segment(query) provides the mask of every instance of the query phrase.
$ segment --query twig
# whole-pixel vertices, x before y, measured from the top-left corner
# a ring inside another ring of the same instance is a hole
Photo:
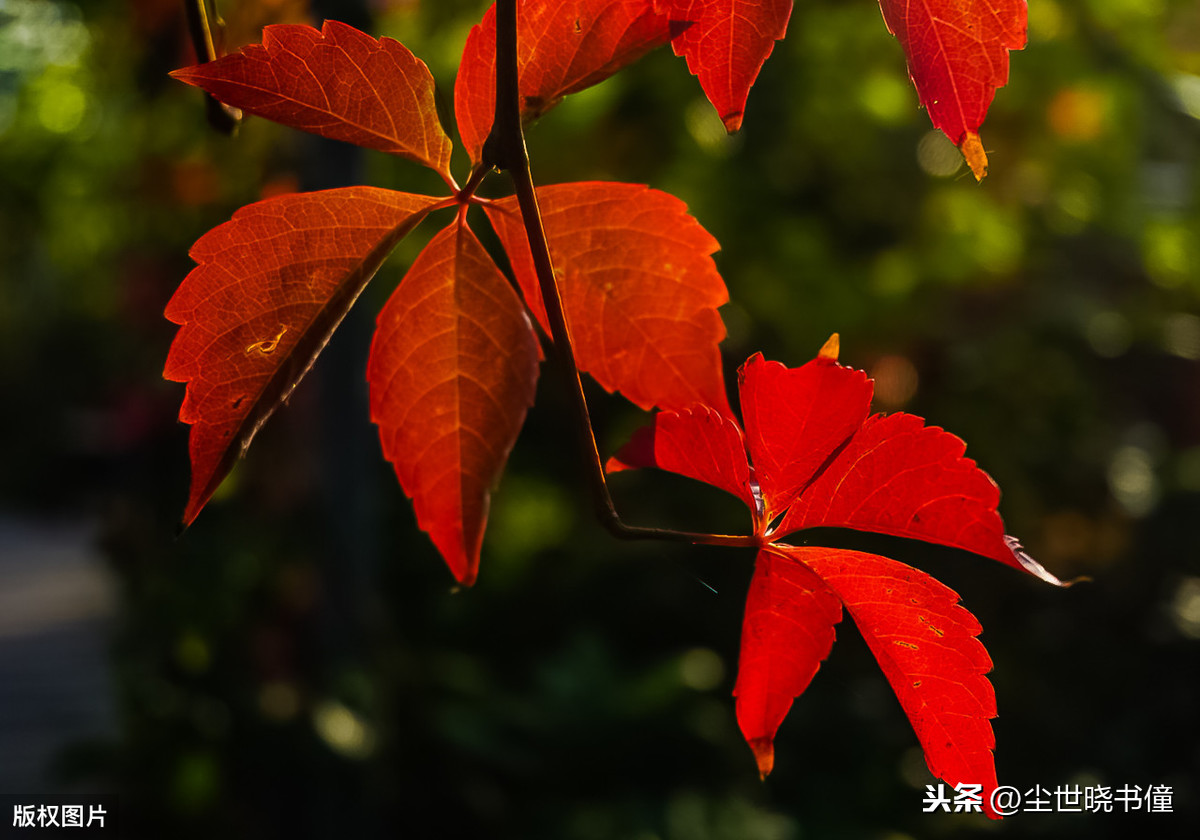
[[[753,547],[760,545],[760,538],[750,535],[721,535],[628,525],[621,521],[610,495],[589,414],[559,289],[557,283],[530,170],[519,107],[517,51],[516,0],[497,0],[496,7],[496,108],[492,129],[483,147],[483,165],[507,171],[513,182],[551,330],[554,349],[567,388],[580,448],[583,453],[596,514],[602,525],[614,536],[621,539],[649,539],[685,543]]]

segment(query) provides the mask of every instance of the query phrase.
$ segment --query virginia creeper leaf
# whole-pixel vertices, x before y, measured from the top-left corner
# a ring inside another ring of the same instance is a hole
[[[989,719],[995,716],[994,694],[984,675],[992,663],[976,638],[979,623],[957,604],[957,595],[921,572],[883,557],[839,549],[801,548],[778,541],[804,527],[831,526],[895,535],[964,549],[1004,562],[1057,585],[1065,585],[1026,555],[1013,538],[1005,536],[998,512],[999,492],[992,480],[964,455],[963,441],[908,414],[866,416],[873,386],[863,373],[836,364],[836,336],[816,359],[794,370],[753,355],[740,370],[739,387],[746,430],[708,410],[663,411],[607,464],[610,471],[651,465],[710,483],[739,497],[748,505],[761,548],[748,595],[737,684],[738,722],[764,776],[774,767],[773,737],[794,699],[806,688],[831,646],[841,604],[852,614],[915,728],[932,772],[950,783],[980,783],[988,793],[996,786]]]
[[[994,690],[985,675],[992,667],[991,659],[977,637],[982,628],[976,618],[958,603],[958,595],[922,571],[883,557],[849,550],[771,545],[759,554],[758,565],[767,557],[767,574],[812,582],[793,569],[781,574],[779,566],[792,562],[803,565],[847,609],[881,668],[920,740],[930,772],[950,784],[982,784],[986,814],[997,817],[988,800],[997,783],[992,751],[995,743],[990,721],[997,714]],[[754,620],[763,648],[755,647],[750,660],[770,659],[771,674],[782,683],[802,690],[816,669],[810,651],[801,645],[801,654],[793,659],[779,642],[796,641],[797,630],[776,626],[791,620],[795,609],[760,614]],[[817,618],[804,618],[810,634],[818,630]],[[746,739],[766,737],[742,727]],[[763,626],[782,632],[780,637],[771,637]],[[749,630],[743,629],[743,658]],[[832,643],[833,625],[827,622],[828,635]],[[817,653],[825,636],[816,636]],[[834,612],[827,605],[824,620]],[[755,579],[763,574],[756,563]],[[748,701],[739,695],[739,706]]]
[[[198,265],[184,280],[166,307],[165,316],[180,327],[165,364],[164,378],[188,383],[178,419],[190,425],[191,489],[182,524],[190,524],[260,428],[301,379],[357,297],[398,240],[418,224],[438,199],[366,187],[354,187],[273,198],[243,207],[228,221],[201,237],[189,252]]]
[[[412,498],[419,526],[427,532],[459,582],[469,586],[476,578],[491,489],[497,481],[533,399],[538,372],[538,349],[535,334],[518,296],[466,225],[457,223],[437,234],[420,254],[380,314],[368,365],[372,421],[378,424],[384,455],[393,464],[403,490]]]
[[[425,64],[393,38],[375,39],[346,24],[328,19],[320,30],[297,24],[271,25],[263,30],[263,45],[251,45],[215,61],[173,71],[174,77],[205,90],[223,102],[251,113],[298,129],[410,159],[434,169],[449,182],[450,141],[439,123],[434,96],[434,82]]]
[[[702,404],[681,412],[665,412],[657,416],[655,424],[637,430],[628,445],[622,448],[619,458],[610,459],[606,467],[610,473],[632,468],[653,466],[710,484],[728,492],[745,502],[751,511],[760,512],[763,506],[756,485],[752,482],[741,431],[733,420]],[[661,429],[661,438],[656,432]]]
[[[971,551],[1028,571],[1003,536],[1003,527],[996,509],[1001,495],[994,482],[969,459],[963,457],[965,446],[961,439],[937,427],[926,427],[920,417],[899,413],[871,416],[788,510],[774,535],[777,539],[802,528],[828,524],[930,541]]]
[[[526,124],[550,110],[566,95],[594,85],[668,41],[670,36],[666,18],[655,13],[649,0],[543,0],[539,2],[517,1],[518,84],[522,117]],[[495,8],[493,4],[468,36],[455,85],[455,108],[460,136],[474,164],[480,161],[482,148],[493,123],[495,95]]]
[[[804,565],[763,549],[758,553],[745,607],[737,677],[734,691],[739,727],[755,756],[761,776],[765,778],[773,770],[774,758],[773,738],[794,701],[807,687],[831,649],[835,636],[834,627],[841,619],[841,603],[820,578]]]
[[[765,516],[769,520],[788,507],[798,493],[810,483],[817,472],[839,447],[843,446],[868,416],[873,387],[865,373],[842,367],[833,359],[820,357],[797,369],[789,369],[777,362],[766,362],[757,353],[740,370],[741,409],[747,433],[750,455],[765,503]]]
[[[697,77],[706,95],[717,111],[728,132],[733,133],[740,129],[749,92],[766,60],[773,50],[774,42],[784,37],[793,6],[792,0],[653,0],[656,10],[669,17],[673,36],[671,44],[676,55],[685,57],[690,72]]]
[[[685,409],[698,401],[730,417],[718,345],[726,333],[716,308],[728,300],[727,290],[710,256],[719,247],[715,239],[686,212],[686,206],[673,196],[641,185],[589,182],[540,187],[537,196],[578,363],[609,391],[618,390],[638,406]],[[505,198],[485,209],[505,248],[529,307],[545,330],[549,330],[530,250],[515,198]]]
[[[942,130],[961,150],[978,181],[987,173],[987,158],[978,133],[996,89],[1008,83],[1009,51],[1025,47],[1027,27],[1027,0],[879,0],[888,30],[898,38],[906,54],[909,74],[934,127]]]

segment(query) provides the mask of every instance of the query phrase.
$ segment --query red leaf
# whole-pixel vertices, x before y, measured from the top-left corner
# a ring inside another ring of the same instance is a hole
[[[1058,585],[1064,585],[1021,550],[1015,539],[1006,536],[997,509],[1000,490],[973,461],[964,457],[965,445],[960,439],[909,414],[864,416],[871,386],[864,374],[821,356],[795,370],[754,356],[741,369],[739,378],[752,476],[765,501],[765,514],[755,516],[756,531],[782,514],[778,526],[765,536],[776,541],[800,529],[821,526],[850,528],[939,543],[990,557]],[[697,447],[691,437],[706,434],[693,417],[663,412],[654,417],[654,451]],[[628,466],[651,465],[645,451],[627,462],[624,450],[617,458]],[[700,478],[722,487],[739,479],[733,472],[718,480]],[[672,470],[655,459],[652,465]]]
[[[399,239],[417,225],[438,199],[366,187],[354,187],[313,193],[288,195],[248,205],[197,241],[189,254],[199,265],[187,276],[166,307],[165,316],[181,327],[172,345],[163,377],[188,384],[178,419],[193,426],[189,438],[193,480],[183,522],[185,526],[193,520],[269,416],[299,382],[363,288]]]
[[[665,17],[655,14],[649,0],[543,0],[539,2],[518,1],[518,82],[523,120],[528,123],[550,110],[566,95],[594,85],[668,41],[670,36]],[[490,131],[494,115],[495,87],[495,8],[493,4],[468,36],[455,85],[455,108],[460,136],[473,162],[479,162],[483,143]]]
[[[736,694],[740,726],[764,776],[774,766],[773,739],[794,698],[806,688],[831,646],[840,602],[854,617],[918,734],[931,770],[947,782],[981,784],[986,795],[996,786],[990,718],[995,716],[994,694],[984,675],[992,663],[978,640],[979,624],[957,604],[957,595],[921,572],[886,558],[845,550],[791,546],[775,541],[803,527],[834,526],[913,538],[960,548],[991,557],[1063,586],[1006,537],[996,508],[1000,491],[964,453],[963,441],[910,415],[866,416],[872,386],[862,373],[836,364],[836,335],[813,361],[795,370],[753,356],[743,367],[739,379],[749,463],[736,425],[709,412],[660,412],[609,464],[609,470],[652,465],[710,483],[741,497],[750,508],[761,549],[747,600]]]
[[[966,447],[962,440],[938,427],[926,427],[921,418],[906,414],[873,415],[792,505],[774,535],[777,539],[801,528],[830,525],[918,539],[968,550],[1023,569],[1004,537],[1002,523],[996,510],[1001,495],[995,483],[969,459],[962,457]]]
[[[679,413],[665,412],[658,415],[656,424],[638,430],[630,441],[605,467],[609,473],[633,468],[654,466],[719,487],[739,498],[754,512],[762,507],[752,483],[741,431],[734,421],[703,405],[697,405],[691,410]]]
[[[996,90],[1008,82],[1009,51],[1023,48],[1026,42],[1027,4],[1024,0],[880,0],[881,11],[889,30],[898,38],[907,55],[909,74],[934,127],[940,129],[961,149],[977,180],[981,180],[987,172],[987,158],[978,134]]]
[[[726,333],[717,310],[729,297],[710,255],[718,249],[717,241],[687,213],[685,204],[670,195],[640,185],[588,182],[538,188],[537,195],[579,366],[610,391],[617,389],[638,406],[683,409],[699,402],[732,417],[726,396],[718,344]],[[485,209],[503,244],[528,304],[543,328],[549,331],[530,252],[515,198],[506,198]]]
[[[497,482],[534,396],[538,370],[538,343],[520,300],[467,226],[455,224],[439,233],[423,250],[379,316],[368,367],[372,420],[378,424],[385,457],[393,463],[402,488],[413,500],[418,523],[429,534],[457,579],[465,586],[475,582],[492,486]]]
[[[789,505],[839,447],[844,446],[868,415],[874,385],[863,372],[841,367],[833,359],[820,357],[797,369],[788,369],[778,362],[767,362],[757,353],[741,368],[739,376],[742,414],[747,432],[750,455],[765,503],[767,520],[772,519]]]
[[[251,45],[215,61],[173,71],[173,77],[202,88],[225,103],[291,127],[404,157],[431,167],[450,183],[448,168],[452,146],[437,117],[433,80],[425,64],[398,42],[389,38],[375,39],[346,24],[328,20],[320,31],[304,25],[275,25],[264,28],[262,45]]]
[[[758,553],[745,607],[737,680],[734,690],[739,727],[755,755],[761,777],[772,771],[774,761],[773,738],[794,701],[807,687],[831,649],[835,636],[834,627],[841,619],[841,604],[821,579],[804,565],[768,550]]]
[[[879,664],[919,738],[931,773],[949,784],[981,784],[986,813],[998,819],[988,800],[997,783],[992,751],[995,745],[990,719],[997,715],[994,690],[985,675],[992,667],[991,659],[977,637],[982,628],[976,618],[958,603],[958,595],[922,571],[883,557],[848,550],[772,546],[760,554],[780,558],[769,569],[791,561],[801,563],[846,607]],[[789,670],[786,648],[755,650],[754,658],[774,657],[777,668],[782,663],[784,676],[806,684],[817,667],[807,657]],[[799,573],[793,570],[786,577],[799,578]]]
[[[773,50],[774,42],[784,37],[793,6],[792,0],[654,0],[655,9],[670,16],[673,49],[676,55],[685,57],[690,72],[697,76],[702,88],[730,133],[740,129],[749,92],[762,66]]]

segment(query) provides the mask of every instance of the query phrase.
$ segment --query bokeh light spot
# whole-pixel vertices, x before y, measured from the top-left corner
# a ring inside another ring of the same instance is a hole
[[[330,700],[317,705],[313,712],[313,724],[317,733],[334,751],[347,758],[360,759],[368,757],[374,750],[374,733],[362,718],[353,711],[339,702]]]
[[[1144,448],[1132,444],[1119,448],[1110,461],[1107,474],[1110,491],[1115,499],[1134,517],[1142,517],[1152,511],[1159,499],[1160,489],[1150,453]]]
[[[917,145],[916,156],[920,168],[929,175],[937,177],[950,177],[959,171],[963,163],[962,155],[952,142],[939,130],[930,130],[923,135]]]
[[[1200,317],[1189,313],[1174,313],[1166,318],[1163,329],[1163,343],[1166,350],[1170,353],[1185,359],[1194,360],[1200,359]]]
[[[77,86],[69,82],[59,81],[42,86],[37,106],[38,119],[45,129],[55,134],[67,134],[79,127],[83,120],[87,107],[87,99],[83,91]]]
[[[1200,639],[1200,577],[1186,577],[1178,586],[1172,599],[1171,612],[1172,619],[1179,632],[1188,638]]]
[[[1143,235],[1143,259],[1146,270],[1153,282],[1164,288],[1175,288],[1193,277],[1196,246],[1194,233],[1176,221],[1160,220],[1148,224]]]
[[[707,648],[693,648],[682,656],[679,664],[681,681],[688,687],[698,691],[707,691],[719,686],[725,676],[725,664],[717,653]]]
[[[1059,91],[1050,102],[1047,108],[1047,118],[1051,129],[1060,139],[1075,143],[1093,142],[1106,131],[1109,119],[1109,105],[1106,97],[1099,91],[1077,87],[1068,87]]]
[[[888,124],[901,124],[909,120],[916,111],[912,89],[901,76],[891,72],[876,72],[866,76],[859,91],[860,101],[865,110],[881,123]]]

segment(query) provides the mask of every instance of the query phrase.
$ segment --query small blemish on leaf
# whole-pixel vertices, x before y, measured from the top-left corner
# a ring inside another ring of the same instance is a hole
[[[919,646],[914,643],[901,640],[897,640],[893,642],[895,645],[907,648],[914,650],[918,650]]]
[[[919,688],[922,684],[922,680],[917,680],[912,683],[912,686],[915,690],[915,688]]]
[[[281,326],[279,332],[272,338],[261,340],[253,343],[246,347],[245,352],[248,355],[255,351],[267,356],[276,350],[282,337],[289,329],[285,326]]]

